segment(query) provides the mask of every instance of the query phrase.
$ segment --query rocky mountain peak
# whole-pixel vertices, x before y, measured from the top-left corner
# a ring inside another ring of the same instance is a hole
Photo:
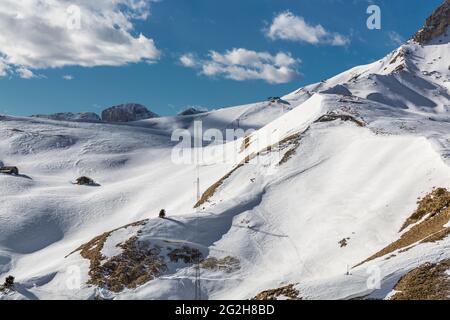
[[[106,109],[102,112],[102,120],[106,122],[128,122],[142,120],[157,117],[157,114],[150,111],[144,106],[140,104],[130,103],[124,104],[119,105]]]
[[[433,14],[427,19],[424,27],[420,30],[413,36],[413,40],[421,44],[425,44],[447,33],[450,22],[450,0],[445,0],[443,4],[433,12]]]

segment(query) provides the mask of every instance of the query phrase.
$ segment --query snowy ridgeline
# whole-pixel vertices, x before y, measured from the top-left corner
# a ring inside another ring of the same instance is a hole
[[[2,281],[9,273],[15,277],[15,290],[3,290],[2,299],[184,299],[194,299],[195,267],[199,263],[201,274],[201,297],[205,299],[292,298],[316,299],[383,298],[395,296],[396,284],[402,276],[427,262],[439,262],[450,258],[446,188],[450,190],[450,101],[449,42],[443,34],[441,40],[423,47],[411,41],[373,64],[357,67],[326,81],[302,88],[280,99],[180,117],[146,119],[122,125],[96,123],[49,121],[45,119],[0,117],[0,159],[3,165],[19,165],[22,176],[0,175],[2,202],[0,209],[0,273]],[[195,120],[201,120],[203,129],[256,129],[251,134],[224,145],[211,145],[203,149],[205,162],[199,166],[201,199],[196,198],[197,165],[194,161],[174,162],[173,151],[178,141],[171,141],[172,132],[179,128],[194,133]],[[97,186],[77,186],[70,183],[80,175],[95,178]],[[432,204],[439,208],[432,217],[426,210]],[[166,218],[157,218],[162,208],[166,210]],[[416,201],[429,195],[421,204]]]
[[[86,122],[109,122],[113,123],[130,122],[158,117],[158,115],[148,110],[145,106],[138,104],[121,104],[123,105],[114,106],[103,110],[101,117],[95,113],[91,112],[71,113],[71,112],[51,114],[49,115],[34,115],[30,117],[33,117],[54,120],[63,121]]]

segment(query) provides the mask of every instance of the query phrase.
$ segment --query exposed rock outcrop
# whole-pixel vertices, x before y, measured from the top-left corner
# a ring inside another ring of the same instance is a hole
[[[345,86],[341,85],[337,85],[333,87],[332,87],[320,92],[320,93],[325,94],[334,94],[346,96],[352,96],[352,95],[351,91],[346,88]]]
[[[389,300],[450,300],[450,277],[447,271],[450,269],[450,260],[445,260],[438,263],[426,263],[409,272],[402,277],[396,285],[394,289],[396,293]]]
[[[426,21],[425,26],[420,30],[413,36],[413,40],[421,44],[425,44],[438,37],[443,35],[447,33],[448,28],[450,24],[450,0],[446,0],[438,9],[436,9],[433,13]]]
[[[291,284],[286,286],[275,289],[272,289],[264,291],[255,296],[252,300],[301,300],[301,297],[299,297],[299,291],[296,289],[294,284]]]
[[[208,111],[204,109],[194,108],[196,107],[191,107],[184,110],[177,114],[180,116],[186,116],[199,114],[207,112]]]
[[[102,112],[102,120],[106,122],[128,122],[142,120],[157,117],[157,114],[150,111],[143,105],[130,103],[131,104],[125,104],[114,106],[110,108],[106,109]]]

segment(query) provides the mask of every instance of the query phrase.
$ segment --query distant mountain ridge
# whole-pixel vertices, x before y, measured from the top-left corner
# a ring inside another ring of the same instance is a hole
[[[102,120],[106,122],[129,122],[148,119],[158,117],[157,113],[153,113],[144,106],[140,104],[132,103],[126,103],[128,104],[123,104],[111,107],[102,111]]]
[[[98,114],[91,112],[79,112],[81,113],[63,112],[46,115],[43,114],[33,115],[31,117],[62,121],[85,122],[125,122],[129,122],[159,117],[157,114],[147,109],[144,105],[133,103],[128,103],[126,104],[117,105],[103,110],[101,118]]]

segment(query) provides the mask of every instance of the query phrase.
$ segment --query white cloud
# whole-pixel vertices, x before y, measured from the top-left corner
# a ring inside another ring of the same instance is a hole
[[[65,75],[61,77],[64,78],[62,79],[69,81],[74,79],[75,78],[71,75]]]
[[[210,51],[207,59],[196,60],[193,55],[183,55],[180,59],[184,66],[199,69],[201,74],[211,77],[220,76],[237,81],[252,80],[263,80],[269,83],[279,84],[289,82],[299,76],[297,69],[297,65],[301,61],[293,58],[289,53],[280,52],[274,55],[267,52],[258,52],[241,48],[236,48],[228,51],[222,54],[216,51]]]
[[[402,45],[405,41],[405,39],[398,33],[394,31],[389,31],[388,35],[390,40],[393,45],[398,45],[398,46]]]
[[[270,26],[266,31],[266,35],[273,40],[279,39],[292,41],[305,42],[312,44],[327,44],[335,46],[343,46],[349,44],[351,40],[347,37],[338,33],[333,33],[328,31],[322,26],[320,24],[315,26],[308,24],[303,17],[295,15],[289,11],[285,11],[276,16]]]
[[[151,0],[98,0],[94,1],[86,0],[3,0],[0,9],[0,56],[7,65],[14,68],[18,72],[22,67],[29,70],[70,66],[92,67],[97,66],[116,66],[144,61],[153,62],[159,57],[160,53],[152,40],[141,34],[135,34],[133,28],[136,19],[146,19],[149,14],[149,7]]]
[[[192,53],[188,53],[186,54],[185,54],[180,57],[180,61],[183,66],[188,67],[193,67],[197,65],[197,62],[195,57]]]
[[[15,70],[15,71],[21,78],[26,79],[31,79],[36,77],[34,73],[30,70],[24,67],[20,67]]]
[[[331,45],[336,46],[344,46],[350,43],[350,42],[349,38],[339,34],[335,34],[332,39],[330,43]]]

